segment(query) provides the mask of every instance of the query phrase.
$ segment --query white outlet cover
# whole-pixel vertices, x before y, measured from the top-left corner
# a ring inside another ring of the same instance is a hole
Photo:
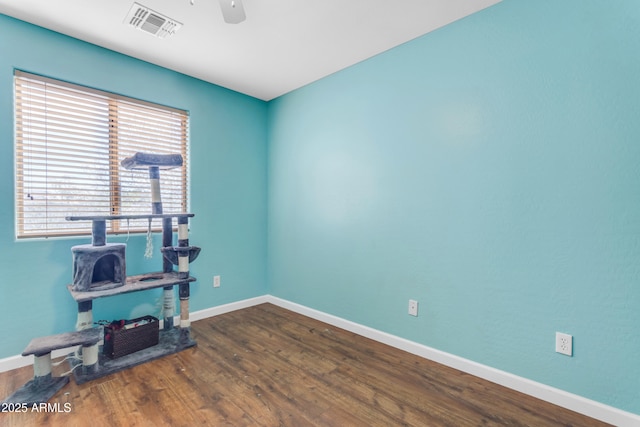
[[[213,287],[215,288],[220,287],[220,277],[219,275],[215,275],[213,279]]]
[[[572,335],[566,334],[567,333],[556,332],[556,346],[555,351],[558,353],[563,354],[568,356],[572,356]]]
[[[418,301],[414,300],[409,300],[408,310],[408,314],[414,316],[418,316]]]

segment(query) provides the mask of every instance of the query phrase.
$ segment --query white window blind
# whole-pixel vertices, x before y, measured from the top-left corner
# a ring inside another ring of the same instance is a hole
[[[183,167],[160,171],[161,192],[164,213],[181,213],[187,210],[187,161],[188,115],[186,111],[166,107],[22,72],[16,71],[14,77],[15,87],[16,176],[16,225],[18,238],[84,234],[90,234],[91,222],[64,220],[68,216],[101,215],[131,215],[151,213],[151,198],[148,172],[144,170],[126,170],[119,165],[123,159],[139,152],[162,154],[182,154]],[[110,233],[143,231],[148,228],[148,220],[107,221]],[[152,225],[156,230],[161,223]]]

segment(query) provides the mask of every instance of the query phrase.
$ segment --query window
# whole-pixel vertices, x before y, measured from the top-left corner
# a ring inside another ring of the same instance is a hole
[[[182,154],[183,167],[160,171],[161,193],[164,213],[181,213],[187,211],[187,158],[188,116],[187,112],[17,71],[14,76],[15,86],[16,228],[18,238],[90,234],[92,222],[64,220],[68,216],[99,215],[131,215],[151,213],[151,199],[148,172],[143,170],[127,170],[120,166],[121,161],[137,152],[164,154]],[[108,233],[147,231],[148,221],[134,220],[107,221]]]

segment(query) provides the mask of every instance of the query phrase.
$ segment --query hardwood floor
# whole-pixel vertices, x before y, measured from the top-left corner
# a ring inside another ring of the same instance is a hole
[[[131,369],[80,385],[72,381],[50,400],[64,411],[66,401],[71,412],[36,412],[0,414],[0,426],[196,426],[432,426],[601,426],[605,424],[466,374],[269,304],[264,304],[192,323],[192,333],[199,346]],[[4,398],[32,378],[32,367],[27,367],[0,374],[0,399]]]

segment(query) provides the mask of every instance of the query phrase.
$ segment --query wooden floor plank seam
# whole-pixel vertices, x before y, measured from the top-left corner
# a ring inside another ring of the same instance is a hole
[[[198,343],[196,347],[80,385],[72,381],[52,398],[50,403],[71,403],[70,412],[33,412],[0,414],[0,427],[21,426],[142,426],[287,426],[356,427],[395,426],[438,427],[515,426],[550,427],[565,426],[600,427],[606,424],[471,375],[270,304],[266,303],[192,322],[192,334]],[[9,395],[34,375],[31,367],[0,373],[0,399]],[[55,369],[63,372],[64,365]]]

